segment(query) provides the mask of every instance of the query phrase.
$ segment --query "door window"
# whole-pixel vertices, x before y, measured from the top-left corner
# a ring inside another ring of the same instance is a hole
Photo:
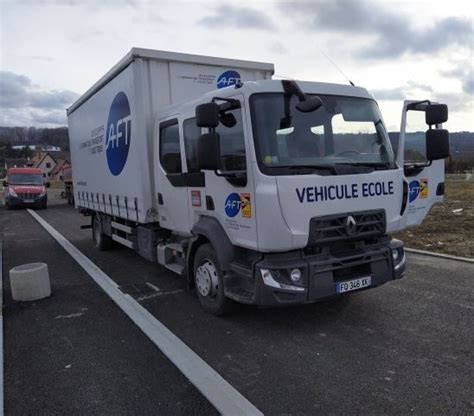
[[[223,120],[226,120],[225,124],[221,121],[215,131],[220,135],[220,147],[222,171],[231,171],[246,170],[246,161],[244,133],[241,110],[240,108],[225,113]]]
[[[191,173],[199,172],[197,161],[197,149],[198,139],[201,134],[201,128],[196,125],[196,118],[191,118],[183,121],[183,131],[184,137],[185,151],[187,163],[187,171]]]
[[[427,162],[426,155],[426,134],[425,111],[416,111],[412,110],[407,112],[406,117],[406,129],[405,138],[404,159],[406,163],[420,163]]]
[[[160,161],[162,166],[166,173],[170,174],[175,173],[182,173],[181,152],[179,138],[178,120],[171,120],[160,125]]]

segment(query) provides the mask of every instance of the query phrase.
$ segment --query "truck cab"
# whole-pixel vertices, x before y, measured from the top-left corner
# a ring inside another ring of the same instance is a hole
[[[201,268],[201,279],[195,279],[201,297],[207,297],[220,286],[211,276],[219,269],[225,276],[222,283],[226,296],[242,302],[264,305],[312,302],[356,289],[378,286],[405,275],[405,256],[402,242],[392,238],[391,233],[420,223],[433,204],[442,200],[444,188],[444,159],[447,155],[447,132],[440,127],[447,117],[446,107],[426,102],[406,102],[403,111],[426,111],[429,127],[426,146],[431,160],[421,165],[405,166],[403,158],[403,125],[397,155],[393,149],[376,101],[364,88],[325,83],[263,80],[236,85],[211,92],[199,99],[160,111],[154,137],[155,182],[159,191],[157,198],[160,225],[184,238],[204,239],[210,243],[219,262],[218,268]],[[198,274],[198,268],[189,262],[188,269]]]
[[[7,172],[6,178],[3,182],[4,190],[4,199],[6,208],[10,209],[14,207],[33,207],[45,209],[47,206],[47,187],[49,187],[49,182],[44,181],[42,170],[35,168],[10,168]]]

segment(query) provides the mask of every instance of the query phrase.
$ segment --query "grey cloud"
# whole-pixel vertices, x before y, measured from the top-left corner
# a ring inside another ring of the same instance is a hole
[[[464,80],[463,85],[462,83],[463,89],[464,91],[469,94],[474,94],[474,77],[472,72],[471,71],[470,77]]]
[[[457,65],[449,69],[440,71],[440,74],[446,77],[456,79],[460,81],[463,91],[467,94],[474,95],[474,70],[473,65],[471,61],[462,61],[457,63]]]
[[[370,91],[377,100],[384,101],[402,101],[408,99],[428,99],[447,104],[450,112],[462,112],[467,111],[472,108],[472,97],[464,92],[465,93],[453,93],[435,92],[432,90],[425,90],[423,84],[417,84],[409,81],[406,85],[387,89],[372,90]]]
[[[26,76],[7,71],[0,71],[0,107],[2,110],[2,124],[6,124],[11,125],[15,119],[24,122],[29,119],[29,125],[54,124],[59,124],[64,125],[66,121],[65,114],[65,110],[74,100],[78,98],[78,94],[68,90],[44,90],[40,89]]]
[[[432,87],[428,85],[409,80],[405,85],[392,88],[384,89],[376,89],[370,91],[374,96],[377,100],[401,100],[410,99],[414,96],[424,95],[419,98],[425,98],[426,95],[431,96],[433,92]]]
[[[287,49],[280,41],[276,40],[270,42],[268,46],[271,51],[277,54],[282,55],[287,53]]]
[[[317,0],[312,1],[284,3],[280,6],[287,15],[297,15],[299,19],[303,19],[310,28],[316,31],[334,32],[344,34],[370,36],[369,45],[358,50],[356,55],[365,58],[396,58],[406,53],[432,53],[454,45],[472,47],[472,38],[473,34],[472,19],[453,17],[444,18],[421,29],[414,26],[407,16],[385,9],[379,3],[353,0],[338,0],[330,1]]]
[[[262,12],[248,7],[237,7],[229,5],[221,5],[216,10],[215,14],[202,18],[199,23],[210,28],[223,27],[229,27],[262,30],[275,30],[276,28],[273,22]]]

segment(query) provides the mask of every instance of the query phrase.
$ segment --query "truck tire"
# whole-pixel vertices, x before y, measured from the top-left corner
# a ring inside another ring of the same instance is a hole
[[[207,243],[200,246],[197,250],[194,260],[194,269],[193,271],[197,295],[202,308],[207,312],[217,316],[221,316],[229,312],[232,306],[232,300],[226,297],[224,293],[223,274],[220,268],[216,252],[210,244]]]
[[[100,219],[100,215],[94,213],[92,220],[92,235],[95,247],[99,250],[103,251],[111,249],[113,245],[113,241],[111,237],[103,233],[101,220]]]

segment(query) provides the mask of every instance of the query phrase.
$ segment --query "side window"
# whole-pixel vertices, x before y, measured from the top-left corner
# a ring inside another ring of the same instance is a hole
[[[185,151],[187,163],[187,168],[188,172],[199,172],[197,165],[197,149],[198,139],[201,134],[201,128],[196,125],[196,118],[191,118],[183,121],[183,131],[184,137]]]
[[[417,163],[422,162],[426,162],[426,144],[425,139],[426,135],[425,132],[427,128],[425,121],[425,111],[407,111],[406,118],[406,130],[405,139],[404,158],[405,162],[412,162]]]
[[[225,117],[226,125],[221,122],[216,130],[220,137],[220,145],[222,169],[224,171],[246,170],[246,160],[244,134],[241,109],[236,109],[227,112]]]
[[[182,173],[181,156],[178,122],[176,119],[171,121],[165,122],[160,125],[160,161],[162,166],[166,173]]]

